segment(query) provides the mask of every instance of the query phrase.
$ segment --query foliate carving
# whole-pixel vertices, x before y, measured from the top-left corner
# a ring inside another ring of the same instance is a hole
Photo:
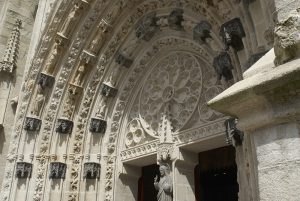
[[[213,65],[218,76],[218,80],[221,80],[223,76],[227,82],[232,79],[233,79],[232,71],[231,71],[233,68],[229,54],[225,52],[223,52],[216,57],[215,57],[213,61]]]
[[[138,39],[142,39],[146,41],[150,41],[156,32],[158,28],[157,23],[158,18],[156,17],[156,13],[150,13],[141,20],[136,27],[136,36]]]
[[[117,89],[111,86],[106,83],[102,83],[101,88],[101,95],[108,97],[114,97],[116,95],[117,91]]]
[[[172,11],[168,17],[168,23],[170,28],[176,30],[181,30],[183,28],[182,25],[183,20],[184,22],[183,13],[184,13],[183,9],[176,9]]]
[[[57,123],[56,132],[58,132],[64,134],[70,134],[72,132],[73,126],[73,121],[71,121],[67,119],[58,119]]]
[[[116,63],[117,63],[121,66],[123,66],[127,68],[129,68],[133,62],[133,61],[121,53],[119,51],[116,55],[115,59]]]
[[[42,88],[48,87],[52,87],[53,83],[54,85],[55,80],[54,76],[43,73],[41,73],[39,74],[38,83],[41,87],[42,85]]]
[[[226,142],[229,144],[231,144],[236,147],[242,145],[244,134],[242,131],[238,130],[236,126],[237,124],[237,119],[235,118],[230,118],[225,121],[224,124],[226,128]]]
[[[99,179],[100,177],[100,164],[96,163],[85,163],[84,165],[84,169],[83,178],[90,179],[97,179],[95,178]]]
[[[94,133],[100,133],[104,134],[106,132],[107,122],[105,120],[96,118],[92,118],[91,121],[89,130]]]
[[[16,177],[19,178],[29,178],[31,177],[32,169],[32,164],[24,162],[17,162],[16,167]]]
[[[1,62],[0,63],[0,71],[11,73],[13,72],[14,68],[16,68],[17,61],[18,57],[19,50],[20,36],[20,31],[22,23],[22,21],[18,19],[17,19],[13,28],[10,39],[9,40],[6,48],[5,53]]]
[[[266,54],[266,51],[262,51],[264,52],[261,52],[251,55],[247,61],[246,66],[245,64],[246,69],[250,68],[253,64],[257,62],[260,58]]]
[[[67,171],[67,165],[65,163],[57,162],[52,162],[51,164],[50,162],[49,173],[49,178],[52,179],[65,179],[66,169]]]
[[[239,18],[235,18],[227,22],[222,25],[220,30],[220,34],[223,40],[226,47],[232,46],[236,51],[239,51],[243,49],[244,47],[242,39],[245,35],[244,29],[241,22]]]
[[[160,161],[165,161],[173,159],[174,145],[174,143],[171,143],[166,142],[158,144],[157,151],[157,159]]]
[[[209,23],[210,22],[204,21],[202,21],[196,25],[193,31],[193,39],[201,43],[205,42],[207,38],[211,38],[210,32],[212,27]]]
[[[26,117],[25,122],[24,129],[28,131],[39,131],[41,126],[41,120],[36,118],[30,117]]]

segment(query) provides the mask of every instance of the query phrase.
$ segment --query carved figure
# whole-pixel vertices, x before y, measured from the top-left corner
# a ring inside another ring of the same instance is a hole
[[[43,89],[41,85],[38,85],[37,92],[34,102],[33,111],[32,109],[31,114],[37,116],[37,117],[39,116],[45,100],[45,97],[43,93]]]
[[[85,63],[81,65],[80,65],[77,71],[73,80],[73,84],[76,85],[81,86],[83,79],[84,76],[86,72],[86,70],[88,66],[88,65],[89,64]]]
[[[62,28],[60,33],[64,36],[68,37],[71,30],[74,26],[80,16],[81,12],[81,11],[83,8],[84,7],[80,6],[77,2],[74,6],[73,10],[70,12]]]
[[[110,75],[107,82],[112,86],[115,87],[117,83],[118,78],[120,74],[120,68],[118,67],[116,67]]]
[[[154,179],[154,186],[157,191],[158,189],[157,200],[158,201],[172,201],[173,199],[172,193],[173,189],[172,186],[172,179],[169,174],[169,166],[166,164],[161,164],[159,168],[160,173],[160,177],[159,182],[157,175]]]
[[[76,97],[76,93],[71,89],[69,89],[66,101],[64,107],[63,112],[63,116],[67,118],[67,119],[71,119],[72,116],[75,108]]]
[[[98,51],[101,47],[102,43],[104,40],[105,36],[109,29],[108,28],[108,24],[105,22],[103,20],[99,26],[99,29],[95,35],[95,36],[90,45],[89,50],[94,53],[97,53]]]
[[[106,96],[102,96],[100,103],[100,105],[96,115],[100,118],[104,119],[105,117],[106,112],[108,103],[108,98]]]
[[[48,74],[52,75],[56,66],[56,65],[58,61],[58,59],[62,49],[62,46],[59,40],[58,39],[55,43],[53,48],[48,58],[47,57],[47,61],[45,65],[45,73]]]

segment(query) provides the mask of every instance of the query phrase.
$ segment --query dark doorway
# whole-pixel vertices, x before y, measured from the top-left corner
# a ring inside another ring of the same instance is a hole
[[[195,176],[196,200],[199,201],[238,201],[238,193],[239,189],[237,181],[237,169],[235,161],[235,149],[230,146],[199,153],[199,165],[195,169]]]
[[[156,175],[159,175],[159,166],[155,164],[147,166],[146,166],[142,168],[142,175],[140,179],[139,178],[138,195],[138,201],[152,201],[156,200],[157,191],[155,190],[154,185],[154,179]]]

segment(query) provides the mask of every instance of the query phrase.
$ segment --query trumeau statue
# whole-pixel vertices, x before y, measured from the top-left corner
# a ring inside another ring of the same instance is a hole
[[[172,201],[173,199],[173,194],[172,196],[173,189],[172,185],[173,185],[172,179],[170,175],[169,174],[170,170],[169,165],[165,164],[161,164],[159,168],[160,173],[160,177],[159,182],[157,175],[154,179],[154,186],[157,191],[158,189],[157,200],[158,201]]]
[[[62,48],[61,44],[59,40],[57,40],[54,45],[53,48],[48,57],[45,65],[45,70],[43,71],[47,74],[52,75],[54,71],[58,61],[59,56],[61,52]]]
[[[31,112],[31,114],[38,117],[39,116],[45,100],[45,95],[44,97],[42,86],[40,85],[38,85],[36,97],[35,96],[33,108]]]

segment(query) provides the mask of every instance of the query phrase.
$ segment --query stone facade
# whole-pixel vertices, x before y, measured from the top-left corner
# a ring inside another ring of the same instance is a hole
[[[167,164],[170,169],[169,175],[172,180],[173,201],[195,200],[196,193],[195,168],[199,162],[198,153],[225,146],[234,146],[236,151],[237,176],[239,201],[270,200],[287,201],[298,200],[300,167],[299,135],[299,57],[300,53],[299,38],[299,1],[263,0],[244,1],[228,0],[197,1],[193,0],[178,1],[136,0],[84,0],[68,1],[0,0],[0,66],[0,166],[6,169],[0,173],[2,185],[0,201],[32,200],[37,201],[80,200],[131,201],[139,199],[139,180],[142,176],[143,167],[153,164]]]

